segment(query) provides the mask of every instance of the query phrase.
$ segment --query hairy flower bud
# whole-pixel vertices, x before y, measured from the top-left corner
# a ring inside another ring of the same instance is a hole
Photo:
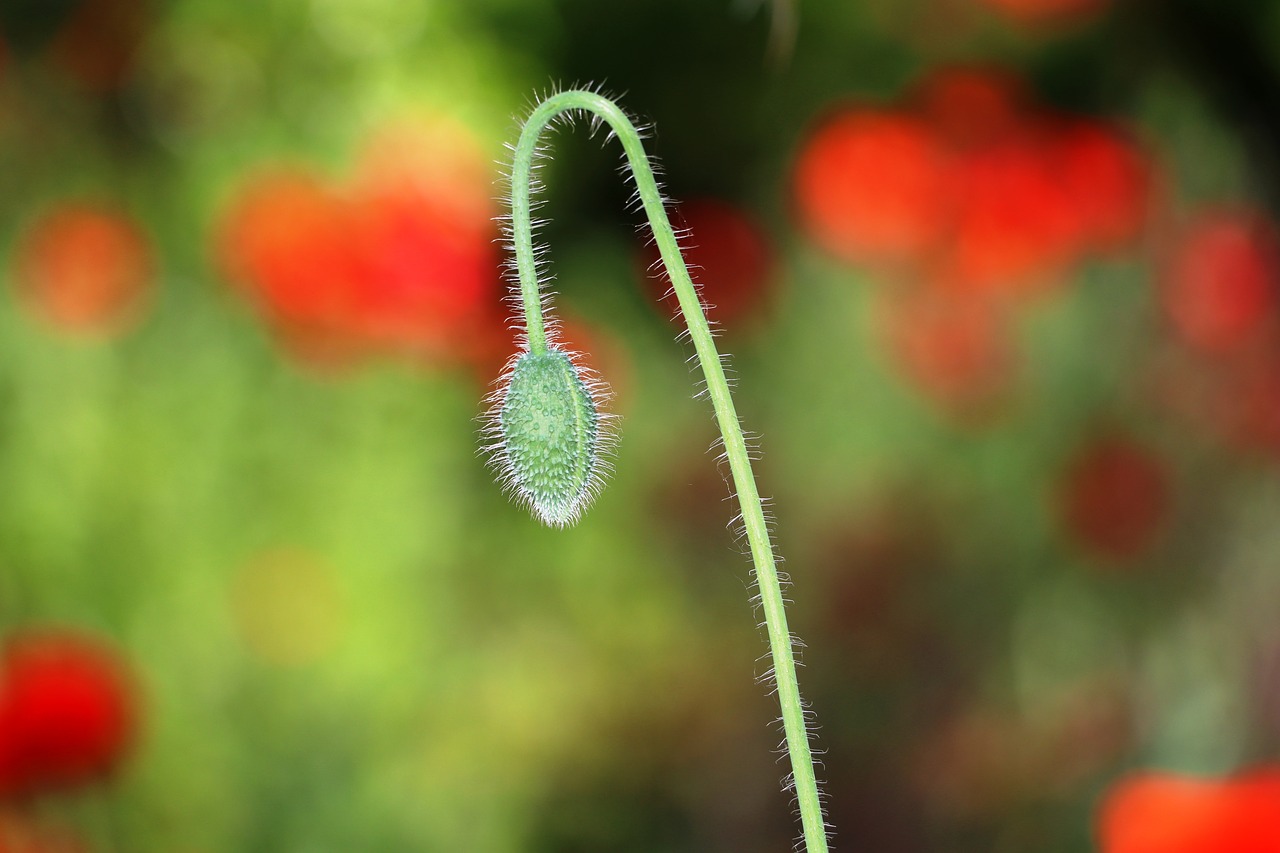
[[[499,440],[493,449],[508,486],[528,502],[535,515],[548,525],[565,526],[573,523],[594,494],[600,478],[603,417],[596,406],[600,390],[565,352],[552,348],[539,353],[526,351],[516,359],[498,396],[492,426]]]

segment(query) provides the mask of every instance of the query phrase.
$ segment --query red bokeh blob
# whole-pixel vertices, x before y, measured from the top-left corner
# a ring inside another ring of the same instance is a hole
[[[1087,248],[1097,251],[1115,251],[1129,246],[1139,238],[1149,217],[1153,176],[1149,156],[1117,129],[1100,122],[1078,120],[1066,124],[1055,132],[1053,142],[1056,149],[1056,170],[1065,184]]]
[[[74,335],[90,336],[116,332],[138,317],[153,280],[153,260],[150,245],[138,225],[120,211],[108,206],[78,201],[58,204],[30,223],[18,237],[13,264],[13,280],[22,301],[35,316],[54,329]]]
[[[674,219],[678,228],[685,229],[686,235],[681,241],[682,254],[700,291],[708,319],[728,329],[736,329],[760,311],[774,281],[776,266],[772,248],[763,230],[752,217],[729,203],[710,198],[694,200],[681,204]],[[656,300],[666,296],[665,305],[673,317],[681,317],[675,294],[670,294],[671,282],[660,262],[660,252],[655,244],[647,244],[641,255],[648,274],[647,279]]]
[[[499,265],[489,164],[464,130],[441,118],[427,125],[407,123],[391,125],[372,135],[360,152],[349,194],[356,208],[356,246],[372,285],[361,288],[361,312],[369,325],[368,334],[406,349],[424,350],[438,358],[455,350],[464,336],[459,330],[473,331],[479,309],[497,304],[501,296],[497,271]]]
[[[265,173],[248,181],[228,207],[218,235],[217,250],[222,266],[239,289],[257,306],[288,350],[313,367],[345,367],[373,355],[403,355],[430,364],[472,363],[490,360],[502,318],[499,264],[486,182],[481,172],[465,168],[459,155],[444,152],[427,167],[410,157],[400,137],[375,140],[362,161],[356,181],[336,188],[299,169]]]
[[[942,262],[945,280],[967,291],[989,294],[1023,294],[1039,291],[1061,281],[1081,246],[1082,226],[1071,197],[1050,155],[1046,138],[1036,133],[1017,134],[963,154],[957,165],[957,197],[953,239]]]
[[[1247,211],[1205,213],[1185,230],[1167,260],[1161,283],[1160,297],[1175,332],[1183,342],[1204,353],[1225,353],[1258,338],[1276,307],[1276,289],[1280,276],[1280,247],[1272,225],[1258,213]]]
[[[1153,545],[1167,522],[1171,506],[1171,481],[1165,463],[1150,451],[1126,437],[1117,435],[1098,439],[1086,446],[1070,464],[1060,485],[1059,499],[1062,524],[1074,543],[1093,556],[1122,562],[1139,557]]]
[[[51,629],[23,631],[8,638],[0,652],[0,796],[20,797],[81,786],[109,775],[130,752],[137,735],[138,713],[133,681],[116,653],[96,639],[75,632]]]
[[[468,334],[487,318],[482,310],[497,301],[498,260],[487,218],[477,222],[458,216],[449,198],[437,196],[407,184],[396,187],[380,187],[359,197],[350,226],[359,276],[351,290],[352,306],[362,337],[399,351],[415,353],[438,361],[458,357],[457,347],[466,347]]]
[[[823,248],[844,260],[856,262],[903,261],[921,257],[943,236],[949,205],[949,173],[946,149],[926,122],[904,114],[864,109],[846,109],[832,116],[817,127],[798,154],[794,184],[795,200],[802,228]]]
[[[219,244],[219,256],[229,277],[258,307],[287,348],[312,365],[342,366],[350,362],[361,350],[361,343],[349,325],[354,312],[348,284],[357,280],[357,261],[348,241],[348,210],[345,201],[306,173],[283,171],[259,177],[242,190],[226,214]]]
[[[1017,77],[993,68],[954,66],[939,68],[922,79],[909,96],[910,110],[845,109],[823,122],[799,151],[794,186],[800,225],[814,241],[851,263],[894,263],[896,270],[920,281],[943,282],[958,293],[989,299],[1023,299],[1064,283],[1086,254],[1129,248],[1141,235],[1150,216],[1153,167],[1147,154],[1118,129],[1099,120],[1064,117],[1035,108]]]
[[[1098,812],[1097,825],[1100,853],[1278,853],[1280,849],[1280,768],[1269,766],[1225,780],[1207,779],[1154,771],[1134,774],[1115,783],[1105,795]]]

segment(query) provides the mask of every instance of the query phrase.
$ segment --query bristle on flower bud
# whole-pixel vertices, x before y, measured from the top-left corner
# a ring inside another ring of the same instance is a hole
[[[528,502],[534,514],[549,526],[571,525],[593,496],[600,477],[602,442],[602,417],[597,408],[598,390],[566,353],[553,348],[540,353],[524,352],[517,358],[500,393],[496,424],[500,439],[495,454],[509,486]]]

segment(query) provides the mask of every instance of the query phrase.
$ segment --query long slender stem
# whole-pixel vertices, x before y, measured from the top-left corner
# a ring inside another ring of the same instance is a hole
[[[773,550],[746,445],[719,354],[663,204],[662,198],[638,131],[622,110],[610,100],[591,91],[571,90],[556,94],[543,101],[527,119],[516,147],[512,175],[512,228],[520,288],[530,350],[538,354],[547,347],[532,239],[530,193],[532,167],[541,133],[554,118],[567,111],[587,111],[606,121],[623,146],[641,199],[697,354],[722,436],[751,552],[768,633],[783,724],[803,829],[807,853],[827,852],[826,830],[818,792],[804,711],[799,692],[793,649]]]

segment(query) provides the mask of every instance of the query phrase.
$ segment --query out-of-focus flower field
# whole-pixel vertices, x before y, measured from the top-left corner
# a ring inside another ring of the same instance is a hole
[[[0,32],[0,853],[217,853],[363,851],[762,853],[789,849],[797,832],[782,777],[749,570],[686,343],[611,143],[581,127],[553,137],[542,212],[565,339],[612,385],[622,436],[610,485],[576,528],[546,530],[504,497],[478,452],[481,403],[513,349],[498,229],[506,148],[535,95],[575,81],[600,85],[646,122],[692,265],[733,362],[740,414],[761,447],[758,474],[792,578],[790,626],[806,642],[800,686],[815,711],[835,849],[917,853],[1279,853],[1280,830],[1280,6],[1236,0],[920,0],[717,2],[294,0],[3,0]]]

